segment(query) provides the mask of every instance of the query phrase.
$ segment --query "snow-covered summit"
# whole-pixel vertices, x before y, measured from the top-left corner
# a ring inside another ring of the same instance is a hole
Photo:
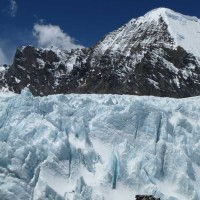
[[[162,7],[160,8],[154,9],[145,14],[143,18],[154,19],[154,20],[158,20],[160,16],[164,17],[165,16],[175,19],[179,19],[182,18],[192,21],[198,21],[198,18],[196,17],[194,17],[186,15],[173,11],[172,9]]]
[[[197,17],[193,17],[181,14],[170,9],[164,8],[160,8],[152,10],[143,16],[136,19],[133,19],[116,31],[108,35],[100,44],[100,48],[103,53],[108,49],[115,51],[118,50],[126,50],[131,42],[136,37],[141,38],[136,35],[140,35],[146,31],[148,31],[151,33],[150,29],[154,30],[155,29],[162,30],[162,25],[161,21],[164,20],[164,22],[167,26],[166,32],[168,32],[170,37],[173,42],[173,48],[177,48],[179,46],[196,56],[200,57],[200,21]],[[144,36],[142,43],[143,45],[147,45],[153,42],[155,37],[161,36],[160,37],[161,42],[163,38],[162,35],[153,34],[153,35],[146,34],[146,39]],[[127,54],[130,54],[129,50],[124,52]],[[140,42],[136,40],[135,42]]]
[[[170,9],[164,8],[159,8],[151,11],[147,13],[144,17],[140,17],[138,20],[138,23],[143,23],[147,21],[151,21],[153,20],[158,22],[161,16],[165,22],[168,26],[168,30],[171,36],[174,40],[174,43],[175,47],[180,46],[186,50],[187,51],[195,55],[196,56],[200,57],[200,21],[197,17],[193,17],[181,14]]]

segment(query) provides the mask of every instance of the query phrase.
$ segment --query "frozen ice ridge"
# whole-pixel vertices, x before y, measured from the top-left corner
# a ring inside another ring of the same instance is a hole
[[[133,200],[136,194],[152,195],[163,200],[200,200],[200,194],[200,117],[200,97],[184,99],[178,99],[148,97],[108,95],[80,95],[76,94],[66,95],[55,95],[44,97],[34,97],[26,90],[20,95],[9,93],[0,93],[0,200],[7,200],[99,200]]]

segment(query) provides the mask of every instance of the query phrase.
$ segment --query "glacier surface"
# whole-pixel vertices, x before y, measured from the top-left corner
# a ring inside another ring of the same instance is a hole
[[[76,94],[64,95],[55,95],[44,97],[33,97],[26,88],[20,95],[9,93],[0,93],[0,199],[5,200],[91,200],[117,200],[121,199],[132,200],[136,194],[150,194],[165,200],[200,200],[200,195],[200,107],[200,97],[196,97],[184,99],[174,99],[168,98],[109,95],[80,95]]]

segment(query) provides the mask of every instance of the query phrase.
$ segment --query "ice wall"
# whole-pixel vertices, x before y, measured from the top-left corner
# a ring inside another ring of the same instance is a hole
[[[0,200],[12,200],[16,199],[25,200],[50,200],[117,200],[121,199],[132,200],[136,194],[147,194],[159,197],[163,200],[200,200],[200,194],[199,190],[200,182],[200,97],[176,100],[176,99],[165,98],[107,95],[56,95],[45,97],[34,97],[25,89],[21,95],[17,95],[10,93],[0,93]]]

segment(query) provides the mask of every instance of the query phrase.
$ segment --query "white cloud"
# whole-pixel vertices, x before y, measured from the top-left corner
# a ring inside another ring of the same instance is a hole
[[[15,17],[18,9],[17,2],[14,0],[9,0],[10,2],[9,12],[12,17]]]
[[[1,47],[0,49],[0,65],[7,64],[8,62],[8,60],[5,54],[2,49]]]
[[[0,38],[0,66],[4,64],[12,64],[14,55],[16,50],[16,45],[13,44],[12,41],[6,38]]]
[[[83,46],[76,44],[74,39],[68,35],[69,34],[63,32],[63,31],[59,26],[55,25],[47,24],[49,25],[39,24],[35,24],[34,27],[33,34],[37,40],[39,46],[45,48],[49,48],[53,46],[57,47],[62,49],[69,50],[77,48],[83,48]]]
[[[0,11],[2,13],[6,13],[10,15],[12,17],[16,17],[16,14],[18,10],[18,8],[16,0],[8,0],[8,5]]]

